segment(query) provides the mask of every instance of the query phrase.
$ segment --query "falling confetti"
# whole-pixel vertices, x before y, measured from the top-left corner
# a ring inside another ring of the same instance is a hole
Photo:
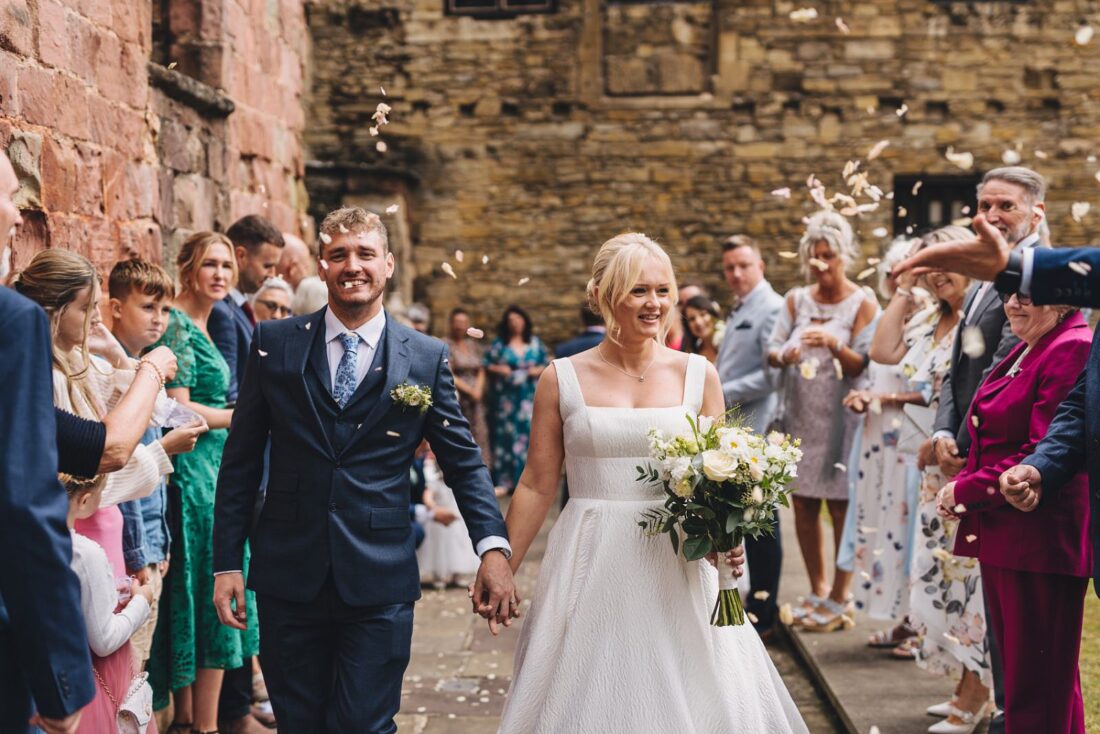
[[[977,538],[978,537],[974,534],[968,534],[965,538],[968,543],[973,543]]]
[[[868,161],[873,160],[879,156],[890,144],[890,140],[881,140],[873,146],[868,153],[867,158]]]
[[[971,421],[972,425],[976,428],[979,427],[980,421],[978,417],[979,416],[973,415],[971,417]]]
[[[818,11],[814,8],[810,8],[801,8],[790,12],[789,15],[790,19],[796,22],[808,22],[818,18]]]
[[[488,264],[490,259],[488,255],[483,255],[481,259],[481,261],[483,266]]]
[[[919,180],[915,182],[911,190],[911,195],[916,196],[923,184],[923,181]]]
[[[369,126],[369,134],[373,137],[377,137],[379,134],[379,128],[375,126],[371,126],[370,128]]]
[[[959,153],[954,150],[953,146],[948,146],[945,156],[947,160],[963,170],[969,170],[973,167],[974,161],[973,153],[965,152]]]
[[[388,146],[384,141],[380,141],[376,143],[375,149],[380,153],[384,153],[388,151]]]
[[[329,270],[329,265],[326,260],[322,259],[319,261],[322,269],[326,271]]]
[[[880,555],[884,552],[884,548],[877,548],[872,551],[873,556],[878,556]]]
[[[441,268],[444,273],[457,280],[457,276],[453,268],[449,263],[445,262],[441,264]]]
[[[1071,214],[1074,221],[1080,223],[1088,213],[1091,207],[1090,202],[1080,201],[1078,202],[1074,202],[1071,206]]]
[[[873,236],[881,238],[887,237],[889,233],[886,227],[878,227],[873,230],[872,233]]]
[[[834,368],[835,373],[838,380],[844,380],[844,374],[842,365],[839,359],[834,357],[832,360]]]
[[[330,244],[332,240],[331,236],[323,232],[319,235],[321,240],[325,245]]]
[[[1037,148],[1034,152],[1035,157],[1044,160],[1050,156],[1044,151]]]
[[[868,265],[875,266],[881,263],[881,258],[877,257],[869,257],[867,260]]]
[[[305,329],[308,330],[310,330],[311,326],[311,322],[307,322],[305,325]]]
[[[469,327],[466,332],[467,336],[476,339],[481,339],[485,336],[483,330],[473,327]]]
[[[857,280],[862,281],[874,274],[877,269],[873,267],[869,267],[861,271],[857,276]]]
[[[380,89],[381,93],[383,96],[388,96],[384,87],[380,85]]]
[[[787,259],[794,259],[799,257],[799,254],[797,252],[787,251],[781,251],[777,254],[782,258]]]
[[[788,626],[794,623],[794,618],[790,603],[783,603],[778,610],[778,615],[781,623]]]
[[[790,199],[791,195],[791,189],[788,187],[783,187],[770,191],[771,195],[780,198],[786,199]]]
[[[391,430],[387,430],[385,435],[392,437],[400,437],[400,433]]]
[[[263,350],[258,349],[258,353],[260,357],[264,357],[268,356],[269,353]]]
[[[751,612],[746,612],[746,615],[750,622],[755,625],[760,621],[757,616]]]
[[[770,593],[766,590],[761,590],[753,593],[753,598],[762,601],[766,601],[770,597]]]
[[[518,280],[517,284],[518,286],[522,286],[529,282],[531,278],[527,277],[522,277]]]
[[[876,397],[871,400],[867,409],[872,413],[876,415],[881,415],[882,411],[882,406],[881,399]]]
[[[973,221],[971,217],[965,216],[952,220],[951,223],[954,226],[965,227],[969,227]]]
[[[350,230],[343,224],[341,222],[338,226],[339,231],[343,234],[347,234]]]
[[[1069,268],[1080,275],[1087,276],[1091,271],[1091,266],[1089,263],[1080,261],[1073,261],[1068,264]]]
[[[833,467],[839,471],[845,473],[847,472],[847,468],[845,464],[838,462],[834,463]]]
[[[172,70],[176,67],[178,62],[173,61],[168,64],[167,68],[168,70]]]
[[[841,33],[846,34],[851,33],[850,28],[845,21],[840,17],[836,17],[835,22],[836,26]]]
[[[454,254],[456,261],[460,263],[464,261],[464,253],[461,249],[457,249]]]
[[[954,505],[952,511],[956,514],[961,514],[966,513],[967,509],[965,505],[961,503]]]
[[[1008,149],[1002,152],[1001,159],[1005,165],[1013,166],[1021,163],[1022,157],[1019,152],[1013,149]]]
[[[808,262],[809,266],[817,268],[821,272],[827,271],[830,267],[825,262],[817,258],[810,258]]]
[[[899,218],[903,218],[907,216],[908,212],[905,207],[899,206],[897,210],[897,215]]]
[[[961,348],[964,354],[972,359],[977,359],[984,355],[986,351],[986,346],[984,338],[980,329],[976,326],[971,325],[964,328],[962,334],[962,341]]]
[[[1092,27],[1088,25],[1081,25],[1076,31],[1074,38],[1075,43],[1080,46],[1086,45],[1093,39],[1094,31]]]
[[[391,215],[396,213],[400,210],[400,206],[398,204],[389,205],[385,210],[386,213]]]
[[[860,533],[868,535],[877,533],[878,529],[874,527],[862,526],[858,528]]]
[[[908,105],[904,103],[896,110],[896,115],[900,118],[905,116],[909,110]]]
[[[445,427],[449,427],[450,425],[450,423],[448,419],[444,419],[442,425]]]

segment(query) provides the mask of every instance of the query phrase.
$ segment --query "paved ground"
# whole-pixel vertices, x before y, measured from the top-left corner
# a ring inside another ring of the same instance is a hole
[[[465,589],[427,591],[416,610],[411,662],[405,678],[402,715],[398,717],[399,731],[414,734],[494,734],[512,673],[512,663],[518,628],[511,629],[494,639],[482,620],[471,615]],[[813,734],[831,734],[841,731],[798,659],[792,655],[785,641],[781,638],[768,648]],[[529,598],[540,563],[548,531],[554,520],[550,517],[533,547],[517,580],[524,598]]]

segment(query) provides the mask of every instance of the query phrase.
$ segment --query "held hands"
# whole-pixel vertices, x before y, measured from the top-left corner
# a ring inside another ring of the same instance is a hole
[[[499,625],[509,627],[513,618],[520,618],[520,598],[515,589],[513,574],[508,560],[500,550],[491,550],[482,555],[482,562],[474,582],[469,591],[473,612],[488,620],[489,629],[494,636],[499,634]]]
[[[1002,474],[1000,478],[1000,491],[1008,503],[1017,509],[1026,512],[1031,512],[1037,508],[1042,497],[1042,478],[1039,470],[1032,466],[1024,464],[1020,464],[1011,468]]]
[[[928,438],[923,441],[918,448],[917,461],[917,466],[919,470],[923,471],[926,467],[938,464],[932,439]]]
[[[971,225],[976,234],[971,238],[936,244],[923,249],[905,260],[894,268],[893,274],[897,277],[902,273],[910,271],[917,275],[936,270],[952,272],[991,282],[1007,265],[1011,249],[1001,232],[987,222],[983,214],[974,217]]]
[[[214,602],[219,619],[222,624],[231,628],[241,630],[247,629],[247,613],[245,597],[245,584],[242,572],[233,572],[215,575]]]

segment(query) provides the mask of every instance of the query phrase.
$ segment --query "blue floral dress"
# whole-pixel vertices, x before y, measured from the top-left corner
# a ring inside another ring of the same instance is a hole
[[[534,397],[537,381],[529,372],[532,368],[545,367],[549,361],[548,350],[538,337],[533,337],[521,354],[499,339],[495,339],[485,357],[485,365],[507,365],[512,368],[512,375],[506,378],[490,373],[489,414],[492,451],[492,474],[496,485],[513,491],[526,464]]]

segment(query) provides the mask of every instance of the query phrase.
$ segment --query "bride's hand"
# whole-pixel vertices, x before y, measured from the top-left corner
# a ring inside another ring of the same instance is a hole
[[[745,553],[744,546],[742,545],[734,549],[723,554],[725,561],[733,570],[733,574],[735,578],[739,578],[744,575]],[[706,560],[713,566],[717,567],[717,553],[713,552],[705,556]]]

